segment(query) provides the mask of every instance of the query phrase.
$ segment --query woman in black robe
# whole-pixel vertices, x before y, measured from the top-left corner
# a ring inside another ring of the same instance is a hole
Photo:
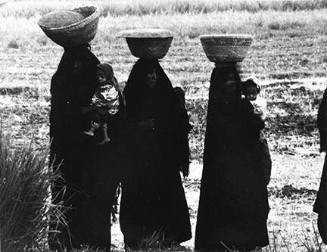
[[[135,249],[153,246],[169,246],[191,239],[191,228],[187,204],[180,176],[180,171],[186,171],[189,164],[187,144],[180,144],[180,138],[187,142],[187,138],[178,136],[189,129],[188,119],[186,111],[182,109],[170,81],[159,64],[158,60],[149,60],[139,59],[135,64],[131,72],[124,91],[126,102],[127,119],[130,133],[128,141],[131,165],[127,175],[122,183],[122,195],[120,213],[120,222],[126,248]]]
[[[255,145],[251,136],[255,136],[252,131],[258,131],[264,126],[241,106],[240,79],[236,64],[231,63],[224,65],[216,65],[211,77],[208,108],[203,170],[195,239],[195,249],[206,251],[224,251],[228,249],[234,249],[245,251],[268,245],[268,235],[266,223],[269,209],[268,198],[263,169],[259,168],[255,156]]]
[[[83,244],[110,250],[110,213],[118,178],[114,168],[113,162],[115,154],[112,146],[98,146],[99,137],[89,137],[82,133],[89,125],[89,119],[85,109],[89,107],[90,100],[96,89],[96,69],[99,61],[87,45],[74,48],[66,48],[56,72],[52,78],[51,87],[50,136],[51,140],[50,161],[61,172],[64,182],[57,181],[52,187],[53,202],[57,204],[62,202],[65,209],[64,215],[67,225],[56,223],[56,219],[50,219],[50,226],[49,243],[50,249],[62,251],[66,249],[79,248]],[[113,132],[108,132],[111,136],[113,144],[117,141],[114,136],[117,131],[119,118],[121,113],[117,113],[116,123],[112,120]],[[110,178],[105,187],[103,182],[103,178]],[[62,190],[64,184],[66,190]]]

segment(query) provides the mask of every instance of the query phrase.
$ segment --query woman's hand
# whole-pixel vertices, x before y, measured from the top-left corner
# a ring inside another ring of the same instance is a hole
[[[254,111],[254,113],[260,116],[262,116],[263,115],[263,111],[259,108],[255,108]]]
[[[154,130],[155,128],[154,119],[147,119],[149,120],[144,120],[139,122],[138,125],[139,128],[143,130]]]

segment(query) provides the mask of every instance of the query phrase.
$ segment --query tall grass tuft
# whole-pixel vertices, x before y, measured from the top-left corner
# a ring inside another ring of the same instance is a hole
[[[51,204],[50,191],[50,183],[57,179],[61,179],[59,173],[48,167],[48,150],[37,153],[29,146],[24,146],[19,150],[13,149],[8,136],[5,136],[0,130],[0,251],[21,251],[27,249],[36,249],[42,251],[46,250],[46,242],[49,231],[48,230],[50,215],[56,217],[52,219],[56,222],[60,221],[63,222],[62,207],[58,205]]]

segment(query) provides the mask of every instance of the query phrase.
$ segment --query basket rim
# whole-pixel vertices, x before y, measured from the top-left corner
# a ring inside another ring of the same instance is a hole
[[[254,37],[253,35],[249,34],[206,34],[202,35],[199,35],[200,39],[214,38],[227,38],[244,39],[253,39]]]
[[[95,6],[83,6],[85,7],[80,7],[72,9],[69,10],[71,11],[75,11],[78,9],[87,8],[91,8],[95,11],[92,14],[81,20],[77,22],[73,23],[69,25],[58,27],[53,27],[53,28],[45,26],[41,24],[40,23],[40,19],[38,23],[38,24],[41,28],[46,30],[49,31],[56,31],[64,29],[69,29],[75,27],[76,27],[82,24],[87,23],[92,20],[99,18],[100,14],[98,10]]]
[[[118,38],[163,38],[161,39],[168,38],[173,38],[173,34],[170,30],[166,29],[156,28],[138,28],[136,29],[130,29],[121,31],[115,36]]]

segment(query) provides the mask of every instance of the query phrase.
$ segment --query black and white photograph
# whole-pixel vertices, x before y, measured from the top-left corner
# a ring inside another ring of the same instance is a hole
[[[324,252],[327,248],[327,0],[48,0],[0,0],[0,252],[260,252]]]

